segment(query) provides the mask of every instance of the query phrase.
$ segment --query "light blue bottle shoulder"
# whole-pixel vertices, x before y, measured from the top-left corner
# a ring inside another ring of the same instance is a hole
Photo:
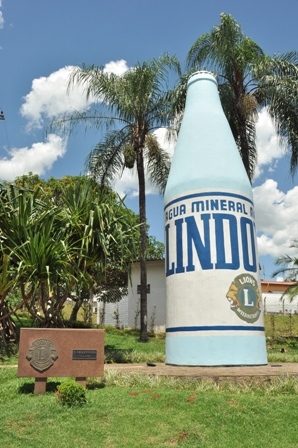
[[[185,192],[204,189],[223,189],[236,191],[252,198],[252,192],[250,183],[227,120],[224,114],[219,97],[215,78],[208,73],[194,75],[189,81],[185,111],[176,146],[165,193],[165,202]]]

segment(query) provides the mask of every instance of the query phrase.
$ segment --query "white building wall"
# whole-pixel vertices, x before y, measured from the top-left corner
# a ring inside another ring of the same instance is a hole
[[[147,262],[147,284],[150,285],[150,293],[147,294],[147,304],[148,310],[147,321],[148,329],[161,330],[165,330],[165,314],[166,310],[165,287],[165,273],[164,260],[151,260]],[[134,263],[132,267],[132,281],[128,289],[128,326],[134,328],[140,328],[140,294],[138,294],[137,288],[140,283],[140,268],[139,263]]]
[[[113,303],[105,303],[102,301],[98,301],[97,312],[97,324],[117,326],[124,328],[128,327],[128,296],[123,296],[119,302]]]

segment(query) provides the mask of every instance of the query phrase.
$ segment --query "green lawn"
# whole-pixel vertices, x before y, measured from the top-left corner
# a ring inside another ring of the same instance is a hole
[[[55,389],[60,381],[49,381],[47,394],[41,395],[32,395],[33,380],[16,378],[16,368],[9,367],[0,369],[0,398],[1,448],[15,448],[19,447],[40,448],[64,447],[113,448],[179,447],[242,448],[250,447],[267,448],[288,448],[297,446],[297,432],[298,410],[297,404],[298,386],[298,379],[286,379],[264,384],[259,386],[217,386],[212,383],[198,381],[192,382],[175,379],[140,377],[131,375],[121,376],[109,373],[105,379],[98,382],[92,381],[87,391],[87,404],[82,407],[64,407],[56,402]]]
[[[143,343],[139,341],[139,332],[136,330],[116,330],[112,328],[107,328],[105,335],[105,354],[106,362],[116,362],[120,363],[135,362],[164,362],[165,358],[165,334],[150,335],[148,343]],[[272,338],[267,338],[267,353],[269,362],[298,362],[298,337],[282,337]]]
[[[126,363],[149,362],[164,362],[165,358],[165,333],[150,334],[147,344],[139,341],[139,331],[130,329],[119,330],[112,327],[106,327],[105,336],[105,363]],[[267,344],[268,362],[298,362],[298,337],[267,337]],[[0,364],[17,364],[17,356],[13,356],[9,358],[0,349]]]
[[[266,333],[266,336],[271,338],[284,337],[298,337],[298,314],[290,315],[286,315],[266,314],[264,317],[264,321]]]
[[[57,403],[55,392],[58,386],[65,378],[51,378],[48,382],[46,395],[33,395],[34,379],[17,378],[17,368],[10,365],[17,363],[17,355],[7,359],[2,353],[0,360],[0,412],[1,431],[0,438],[0,448],[50,448],[54,447],[139,448],[163,447],[254,448],[296,448],[298,439],[297,427],[298,415],[298,378],[279,378],[275,380],[236,386],[229,384],[219,386],[208,380],[195,380],[126,374],[110,371],[101,379],[88,378],[87,403],[84,407],[64,407]],[[109,327],[105,334],[105,350],[106,362],[162,362],[164,358],[164,334],[150,335],[147,343],[139,343],[139,333],[135,330],[119,330]],[[298,338],[271,338],[267,343],[269,362],[298,362]]]

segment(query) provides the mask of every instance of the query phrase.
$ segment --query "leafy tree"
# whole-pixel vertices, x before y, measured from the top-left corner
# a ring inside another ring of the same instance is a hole
[[[128,258],[134,258],[135,226],[130,214],[120,201],[116,202],[115,195],[105,191],[95,194],[93,181],[85,177],[84,182],[72,183],[63,189],[59,200],[64,206],[58,206],[48,200],[44,202],[39,188],[33,191],[13,184],[2,188],[0,200],[0,219],[1,225],[0,238],[2,262],[0,276],[1,321],[6,319],[5,298],[9,288],[18,284],[22,293],[22,301],[18,306],[25,305],[40,327],[64,326],[61,312],[67,298],[74,287],[78,285],[91,289],[96,280],[93,274],[103,271],[107,258],[120,264]],[[9,284],[10,278],[14,278],[14,285]],[[3,263],[9,259],[9,268]]]
[[[216,26],[208,33],[202,35],[193,44],[187,56],[187,66],[190,71],[205,69],[212,71],[218,78],[219,93],[224,111],[229,123],[249,178],[252,180],[257,158],[256,137],[256,125],[259,107],[266,107],[276,127],[278,134],[291,149],[291,163],[290,168],[293,175],[298,165],[298,66],[298,53],[294,51],[270,57],[251,39],[244,35],[240,26],[231,15],[221,13],[221,24]],[[176,111],[183,111],[188,75],[183,76],[180,84],[176,90],[174,100]]]
[[[86,181],[86,176],[64,176],[58,179],[51,176],[48,180],[41,179],[37,174],[30,173],[20,176],[16,177],[13,183],[6,181],[4,181],[2,185],[4,188],[8,188],[12,184],[21,189],[23,188],[28,190],[37,192],[38,198],[42,198],[45,202],[56,205],[63,205],[61,200],[63,189],[67,189],[67,188],[78,184],[83,185]],[[88,182],[92,185],[95,191],[98,189],[98,185],[90,178],[88,178]],[[113,192],[109,191],[111,193]]]
[[[32,190],[36,190],[40,188],[45,188],[46,186],[46,181],[40,178],[39,175],[28,172],[28,174],[25,174],[21,176],[16,177],[13,183],[15,185],[19,188],[26,188]],[[10,187],[11,183],[12,182],[4,181],[2,185],[5,187]]]
[[[57,300],[56,287],[60,278],[65,282],[70,281],[70,271],[69,267],[70,255],[70,249],[65,238],[64,228],[61,224],[59,210],[54,207],[49,208],[48,204],[38,198],[38,189],[33,192],[24,188],[19,189],[14,185],[10,185],[6,190],[2,190],[2,196],[0,202],[1,239],[1,250],[2,256],[7,256],[10,262],[10,268],[14,275],[15,279],[21,290],[23,301],[18,306],[25,305],[33,317],[37,319],[39,326],[60,326],[61,300]],[[41,307],[42,315],[39,314],[39,310],[37,306]]]
[[[285,281],[294,282],[294,284],[290,285],[286,290],[283,295],[288,295],[291,301],[294,297],[298,295],[298,257],[296,256],[284,255],[276,259],[275,264],[282,266],[276,270],[272,275],[275,276],[281,274],[285,277]],[[298,238],[294,238],[289,248],[294,248],[297,252],[298,248]]]
[[[7,299],[9,292],[15,284],[15,280],[12,274],[9,269],[9,257],[5,254],[1,254],[0,267],[0,332],[1,340],[7,354],[8,355],[10,354],[9,343],[12,342],[16,342],[18,339],[17,328],[14,322],[11,317],[9,303]]]
[[[164,259],[165,247],[164,243],[160,242],[156,239],[156,237],[149,235],[147,241],[147,259],[149,260],[160,259]]]
[[[85,183],[70,184],[62,190],[60,200],[63,204],[63,209],[68,221],[72,242],[80,241],[80,247],[75,260],[79,280],[76,285],[76,303],[70,319],[75,321],[78,308],[87,300],[91,303],[93,296],[105,281],[107,271],[115,264],[118,270],[128,271],[130,262],[135,256],[135,243],[138,233],[136,215],[126,208],[122,200],[115,193],[105,188],[102,191],[92,179],[85,179]]]
[[[139,63],[122,75],[118,75],[106,72],[101,68],[94,66],[83,66],[73,71],[70,81],[70,87],[77,83],[86,86],[86,97],[97,100],[96,109],[82,114],[76,113],[62,117],[54,122],[52,126],[85,123],[96,128],[104,127],[107,131],[104,137],[90,153],[87,163],[87,169],[96,180],[102,185],[111,185],[116,178],[121,176],[125,167],[137,170],[139,190],[139,211],[141,239],[140,243],[141,291],[141,328],[140,337],[141,341],[147,341],[147,293],[146,246],[147,242],[146,225],[145,167],[153,183],[162,191],[165,187],[170,163],[168,154],[161,148],[158,141],[153,132],[156,128],[169,125],[171,118],[171,111],[169,98],[166,94],[168,89],[167,82],[169,70],[174,69],[179,72],[179,64],[176,58],[165,55],[158,59],[143,63]]]

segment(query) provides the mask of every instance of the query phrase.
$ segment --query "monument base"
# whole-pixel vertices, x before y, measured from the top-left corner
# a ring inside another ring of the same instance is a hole
[[[192,336],[172,335],[171,333],[166,335],[166,364],[181,366],[242,366],[267,365],[266,343],[264,334],[244,336],[239,335],[235,336]]]

